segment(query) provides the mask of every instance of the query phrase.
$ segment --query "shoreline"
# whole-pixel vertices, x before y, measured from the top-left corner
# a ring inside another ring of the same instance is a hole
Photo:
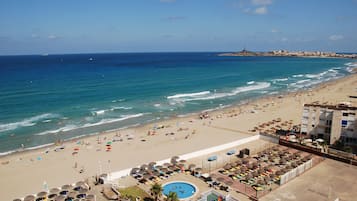
[[[338,82],[348,78],[354,75],[354,73],[345,76],[334,80],[329,80],[312,86],[308,88],[300,89],[296,91],[281,91],[274,94],[268,94],[243,100],[238,101],[226,106],[219,107],[193,112],[186,114],[178,115],[164,119],[154,120],[150,122],[138,123],[126,126],[119,128],[109,130],[105,130],[101,132],[90,133],[77,136],[66,139],[61,140],[61,144],[59,145],[54,142],[36,146],[30,147],[24,149],[20,148],[19,149],[2,152],[0,154],[0,159],[8,156],[17,155],[29,152],[44,151],[50,148],[54,148],[63,146],[77,140],[84,140],[88,138],[104,136],[110,134],[130,129],[139,129],[157,124],[164,124],[164,122],[172,121],[181,119],[182,120],[192,119],[198,120],[198,114],[206,112],[212,114],[223,112],[223,113],[228,111],[237,107],[242,107],[246,105],[253,104],[254,102],[261,101],[268,99],[275,99],[281,96],[287,96],[294,95],[319,89],[320,88],[326,87],[325,85],[333,84],[334,82]],[[357,67],[352,70],[357,72]]]
[[[300,123],[303,104],[319,100],[322,102],[326,101],[339,102],[349,100],[348,95],[355,94],[357,83],[357,74],[352,74],[339,79],[322,83],[311,89],[295,92],[265,96],[261,98],[251,99],[240,105],[232,105],[231,107],[209,112],[210,118],[199,120],[198,115],[159,121],[164,127],[156,130],[153,135],[148,133],[156,123],[145,124],[138,127],[117,131],[106,132],[76,140],[71,140],[64,143],[65,147],[63,150],[45,152],[49,147],[12,154],[0,158],[0,183],[5,193],[1,196],[5,201],[41,191],[44,181],[51,187],[57,187],[65,184],[72,183],[104,173],[127,169],[153,161],[159,161],[173,156],[186,154],[257,135],[259,133],[250,131],[253,127],[277,118],[284,120],[291,120],[294,126]],[[122,135],[123,141],[114,141],[116,134]],[[107,142],[111,143],[111,150],[107,150]],[[254,147],[259,148],[259,144],[253,143]],[[357,100],[351,99],[353,103],[357,105]],[[79,172],[83,168],[85,172]]]

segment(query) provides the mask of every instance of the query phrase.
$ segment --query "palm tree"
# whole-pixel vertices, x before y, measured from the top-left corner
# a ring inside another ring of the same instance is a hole
[[[163,188],[162,188],[161,184],[155,183],[154,183],[151,188],[150,191],[152,196],[154,197],[155,201],[158,201],[158,198],[161,197]]]
[[[176,192],[169,192],[168,197],[167,195],[166,201],[179,201],[179,199]]]

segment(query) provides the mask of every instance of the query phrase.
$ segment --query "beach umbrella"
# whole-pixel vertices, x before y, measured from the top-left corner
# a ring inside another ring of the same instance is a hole
[[[177,164],[177,166],[180,168],[182,168],[186,165],[179,163],[181,164]]]
[[[202,168],[198,167],[194,169],[196,170],[194,171],[198,172],[202,171]]]
[[[168,168],[161,168],[161,171],[166,173],[167,171],[168,173]]]
[[[63,190],[68,190],[72,189],[72,185],[70,185],[66,184],[68,185],[64,185],[60,188]]]
[[[236,162],[232,162],[231,164],[230,162],[231,167],[236,167],[238,164]]]
[[[197,166],[194,164],[190,164],[188,167],[188,169],[192,170],[193,169]]]
[[[182,159],[178,162],[182,163],[186,163],[187,161],[183,159]]]
[[[171,163],[177,163],[177,160],[180,158],[177,156],[173,156],[171,159]]]
[[[29,195],[25,197],[24,200],[25,201],[35,201],[35,198],[37,198],[33,195]]]
[[[241,173],[241,169],[237,169],[237,171],[236,169],[234,173],[236,174],[240,174]]]
[[[78,193],[80,194],[84,194],[88,193],[89,190],[87,189],[80,189]]]
[[[173,164],[170,163],[165,163],[162,165],[167,167]]]
[[[72,199],[76,198],[77,194],[77,192],[75,191],[70,192],[67,196],[67,198],[74,198]]]
[[[55,199],[55,201],[65,201],[66,197],[67,196],[61,195],[59,197],[58,195]]]
[[[222,182],[226,179],[222,177],[219,177],[215,179],[218,180],[216,181]]]
[[[151,162],[147,165],[152,168],[153,167],[156,165],[156,162]]]
[[[23,201],[20,199],[15,199],[12,201]]]
[[[47,196],[48,198],[53,200],[54,199],[59,195],[56,194],[50,194]]]
[[[137,173],[140,169],[138,168],[132,168],[131,172],[130,173],[131,175],[132,173],[132,175]]]
[[[226,170],[228,170],[232,168],[231,165],[227,164],[224,166],[225,171]]]
[[[44,192],[40,192],[37,194],[37,198],[45,198],[47,196],[47,192],[43,191]]]
[[[144,164],[142,165],[141,165],[140,169],[142,170],[146,170],[148,167],[148,165]]]
[[[232,181],[228,181],[224,183],[229,186],[233,185],[233,182]]]
[[[159,169],[159,170],[163,168],[164,167],[160,165],[156,165],[155,168],[155,169]]]
[[[49,193],[52,194],[57,194],[61,191],[60,190],[59,188],[54,188],[50,189]]]
[[[86,196],[86,200],[95,200],[95,195],[91,194],[89,194]]]
[[[235,163],[238,165],[242,165],[242,162],[239,158]]]
[[[75,186],[80,187],[87,187],[87,183],[86,183],[83,181],[80,181],[76,182]]]

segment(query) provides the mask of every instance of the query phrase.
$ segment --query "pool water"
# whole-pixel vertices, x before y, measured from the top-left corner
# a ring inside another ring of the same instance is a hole
[[[163,193],[165,196],[169,195],[170,192],[176,192],[179,199],[184,199],[188,198],[192,196],[196,193],[196,187],[193,185],[189,183],[185,182],[173,182],[171,183],[165,184],[163,187]]]

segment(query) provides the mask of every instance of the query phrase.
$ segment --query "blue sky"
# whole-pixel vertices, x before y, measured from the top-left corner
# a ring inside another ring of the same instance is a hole
[[[233,51],[240,50],[245,47],[251,50],[264,51],[276,49],[299,50],[317,50],[343,52],[357,52],[357,0],[210,0],[4,0],[0,0],[0,55],[14,54],[75,53],[120,52],[155,52],[178,51]]]

